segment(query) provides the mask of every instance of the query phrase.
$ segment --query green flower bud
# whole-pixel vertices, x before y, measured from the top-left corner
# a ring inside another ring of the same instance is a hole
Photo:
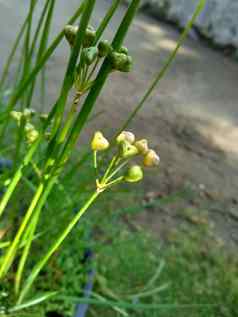
[[[93,45],[96,35],[96,32],[92,26],[89,26],[86,31],[85,34],[85,36],[83,42],[83,47],[87,48]]]
[[[101,57],[105,57],[111,52],[112,48],[110,42],[106,40],[101,41],[98,45],[99,55]]]
[[[133,144],[135,141],[135,136],[132,132],[128,131],[122,131],[117,137],[117,143],[119,143],[123,141],[126,141],[130,143],[131,144]]]
[[[118,51],[120,53],[124,53],[122,54],[128,55],[128,49],[124,46],[122,46]]]
[[[32,124],[28,123],[25,125],[25,129],[27,141],[30,145],[31,144],[38,138],[39,134],[38,132]]]
[[[114,52],[111,55],[111,61],[113,69],[123,72],[128,72],[131,70],[132,66],[132,60],[131,56],[125,55],[127,54]]]
[[[76,35],[78,31],[78,26],[68,25],[66,25],[64,29],[64,33],[67,40],[71,47],[72,46],[73,46],[75,41]]]
[[[79,28],[77,27],[79,26],[67,25],[66,25],[64,29],[64,33],[67,40],[71,47],[74,46],[76,36]],[[96,33],[94,29],[90,26],[86,29],[85,36],[83,41],[83,45],[86,49],[86,47],[90,47],[93,43],[95,39],[96,35]]]
[[[14,119],[19,123],[22,117],[22,112],[15,111],[11,111],[11,113],[10,113],[12,118]]]
[[[158,166],[160,162],[160,158],[154,150],[149,150],[145,156],[143,162],[144,166],[149,167]]]
[[[142,139],[136,142],[135,143],[134,145],[136,146],[140,154],[141,153],[143,155],[145,155],[149,150],[148,145],[148,141],[146,139]]]
[[[100,131],[99,131],[95,133],[91,143],[91,147],[93,151],[101,151],[106,150],[109,146],[110,145],[108,141],[103,135]]]
[[[98,48],[96,47],[88,47],[90,48],[85,48],[83,51],[83,57],[87,65],[91,65],[94,62],[98,55]]]
[[[125,141],[120,142],[120,153],[121,157],[125,159],[125,158],[129,158],[134,156],[138,154],[139,153],[137,148],[133,145],[129,143],[129,142],[125,140]]]
[[[128,182],[132,182],[130,183],[137,182],[138,182],[143,179],[143,172],[142,168],[139,165],[135,165],[131,167],[128,170],[126,175],[125,176],[125,180]]]

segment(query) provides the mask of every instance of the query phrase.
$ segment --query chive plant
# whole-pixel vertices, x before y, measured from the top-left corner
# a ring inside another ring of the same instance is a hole
[[[0,259],[0,280],[3,285],[9,281],[9,276],[14,272],[14,302],[11,307],[3,306],[2,315],[7,315],[32,306],[52,297],[56,293],[47,293],[31,300],[27,299],[38,276],[51,257],[62,244],[82,216],[103,192],[118,184],[125,182],[133,183],[142,180],[144,168],[159,165],[159,156],[154,150],[150,149],[146,139],[136,140],[134,134],[124,130],[142,106],[166,72],[198,14],[202,10],[205,0],[200,1],[192,18],[182,35],[175,50],[171,55],[163,68],[152,83],[142,100],[128,119],[123,128],[116,135],[116,142],[109,142],[100,131],[96,132],[91,142],[91,148],[95,173],[95,190],[77,212],[41,258],[31,267],[29,267],[30,250],[34,241],[37,237],[37,228],[48,197],[63,171],[71,155],[79,137],[92,111],[108,77],[112,71],[130,72],[132,64],[132,59],[123,43],[140,3],[140,0],[132,0],[126,11],[111,43],[103,38],[103,34],[121,1],[114,0],[96,30],[89,24],[95,5],[96,0],[84,0],[69,22],[47,49],[47,44],[56,0],[45,1],[32,42],[31,41],[33,15],[37,0],[31,0],[29,12],[17,38],[3,73],[1,84],[1,89],[4,85],[12,59],[24,33],[23,60],[23,67],[19,82],[13,91],[3,116],[5,120],[1,128],[1,138],[4,138],[9,122],[13,119],[17,126],[18,135],[15,154],[16,158],[13,173],[6,182],[5,192],[0,202],[0,218],[4,218],[9,201],[14,198],[15,191],[19,183],[25,177],[32,161],[37,172],[39,181],[28,207],[9,241],[3,242],[4,247]],[[42,71],[50,57],[64,36],[69,42],[70,56],[58,99],[47,116],[35,113],[30,108],[34,92],[37,75]],[[114,154],[106,169],[98,165],[98,155],[107,150]],[[37,155],[42,144],[44,152],[38,161]],[[68,111],[68,101],[71,92],[75,92]],[[135,157],[142,158],[141,163],[132,163]],[[14,109],[20,100],[21,106],[19,111]],[[73,24],[81,14],[78,26]],[[83,101],[79,111],[79,104]],[[41,38],[39,35],[41,29]]]

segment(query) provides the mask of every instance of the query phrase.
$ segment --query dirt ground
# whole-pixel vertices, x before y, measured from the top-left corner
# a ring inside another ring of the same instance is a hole
[[[189,38],[181,49],[174,64],[144,108],[131,125],[131,129],[140,137],[146,137],[151,140],[151,144],[161,155],[161,164],[159,173],[151,172],[145,183],[146,199],[152,199],[177,192],[188,186],[196,194],[191,198],[187,198],[167,210],[166,207],[142,213],[139,222],[159,234],[176,225],[182,210],[193,209],[200,210],[196,217],[189,217],[192,222],[201,222],[204,218],[202,211],[206,211],[206,218],[217,234],[229,245],[235,245],[238,241],[238,149],[237,145],[238,129],[238,102],[238,63],[206,46],[205,44]],[[103,128],[110,133],[122,124],[143,94],[149,83],[161,67],[174,47],[179,34],[177,30],[140,13],[134,23],[126,42],[134,61],[134,70],[128,75],[116,73],[111,76],[98,102],[96,112],[103,110],[103,114],[88,126],[82,140],[88,140],[94,129]],[[23,1],[20,6],[17,0],[0,1],[0,25],[1,53],[0,66],[2,67],[4,59],[15,36],[17,28],[25,15],[28,1]],[[59,90],[69,51],[65,41],[53,56],[48,66],[48,101],[49,106],[55,99]],[[80,1],[74,0],[58,0],[53,29],[54,34],[61,28]],[[99,0],[92,23],[96,25],[102,17],[110,1]],[[106,36],[110,39],[124,11],[123,6],[116,15]],[[37,97],[34,104],[37,108]]]

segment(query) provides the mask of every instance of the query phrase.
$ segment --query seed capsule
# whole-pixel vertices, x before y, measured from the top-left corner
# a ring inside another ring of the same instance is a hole
[[[76,35],[78,31],[78,26],[68,25],[66,25],[64,29],[64,33],[67,40],[71,47],[72,46],[73,46],[75,41]]]
[[[88,47],[90,48],[85,48],[83,51],[83,58],[84,58],[87,65],[91,65],[94,62],[98,55],[98,48],[96,47]]]
[[[131,70],[132,66],[132,58],[129,56],[123,53],[113,52],[111,55],[111,61],[113,69],[123,72],[128,72]]]
[[[137,148],[133,145],[128,142],[129,141],[123,140],[125,141],[120,142],[120,149],[121,153],[120,153],[122,158],[129,158],[134,156],[138,154],[139,153]]]
[[[130,143],[131,144],[133,144],[135,141],[135,136],[132,132],[128,131],[122,131],[117,137],[117,139],[116,139],[118,143],[123,142],[121,141],[126,141]]]
[[[135,165],[129,168],[125,177],[125,180],[128,182],[138,182],[143,179],[143,172],[142,168],[138,165]]]
[[[145,156],[144,159],[143,164],[147,167],[149,167],[158,166],[160,162],[160,158],[154,150],[149,150]]]
[[[108,141],[103,135],[102,133],[98,131],[98,132],[95,133],[91,143],[91,147],[93,151],[101,151],[106,150],[109,146],[110,145]]]
[[[111,52],[112,48],[109,42],[110,41],[104,40],[102,41],[98,44],[99,56],[100,57],[105,57]]]
[[[93,45],[96,35],[96,32],[92,26],[88,26],[87,31],[86,29],[85,36],[83,42],[83,47],[87,48]]]
[[[117,52],[122,53],[126,55],[128,55],[128,49],[124,46],[122,46],[119,50],[119,51]]]
[[[134,145],[136,146],[140,154],[141,153],[143,155],[145,155],[149,150],[148,145],[148,141],[146,139],[142,139],[136,142],[135,143]]]

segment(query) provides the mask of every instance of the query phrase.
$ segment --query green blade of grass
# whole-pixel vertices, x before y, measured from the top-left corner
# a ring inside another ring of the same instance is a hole
[[[112,17],[116,11],[119,5],[122,1],[123,0],[114,0],[111,6],[108,10],[106,14],[98,28],[96,32],[96,36],[95,38],[94,45],[96,44],[102,35],[104,31],[108,25]]]
[[[33,299],[19,305],[17,305],[9,309],[9,313],[11,314],[26,309],[30,307],[32,307],[41,303],[57,295],[57,292],[48,292]]]
[[[30,10],[25,20],[22,25],[11,50],[4,67],[0,83],[0,91],[2,90],[9,72],[9,68],[10,68],[12,62],[18,48],[21,40],[24,34],[26,28],[31,17],[31,13]]]
[[[64,230],[49,249],[45,255],[37,263],[33,268],[32,271],[26,280],[22,289],[18,300],[18,304],[22,303],[23,299],[25,298],[38,275],[42,269],[46,264],[51,257],[55,252],[61,245],[72,230],[78,222],[79,220],[93,203],[96,200],[100,193],[96,191],[91,196],[88,200],[83,206],[76,214],[75,216],[66,227]]]
[[[145,94],[134,110],[129,116],[125,123],[120,130],[116,135],[117,135],[122,131],[126,129],[131,122],[132,121],[148,99],[156,87],[163,78],[173,62],[176,56],[178,51],[186,38],[195,21],[203,9],[206,3],[206,0],[200,0],[196,8],[192,17],[186,26],[179,39],[175,48],[168,58],[164,65],[155,78],[152,82]]]
[[[41,58],[39,62],[34,68],[28,76],[19,85],[16,89],[15,93],[14,94],[11,98],[7,107],[5,114],[6,114],[6,118],[0,133],[0,142],[2,142],[9,122],[10,114],[10,113],[24,93],[24,92],[29,86],[36,77],[55,50],[63,38],[64,36],[64,30],[62,30],[56,37],[51,44],[47,50]],[[83,2],[75,13],[68,22],[68,24],[73,24],[82,13],[84,9],[84,2]]]

